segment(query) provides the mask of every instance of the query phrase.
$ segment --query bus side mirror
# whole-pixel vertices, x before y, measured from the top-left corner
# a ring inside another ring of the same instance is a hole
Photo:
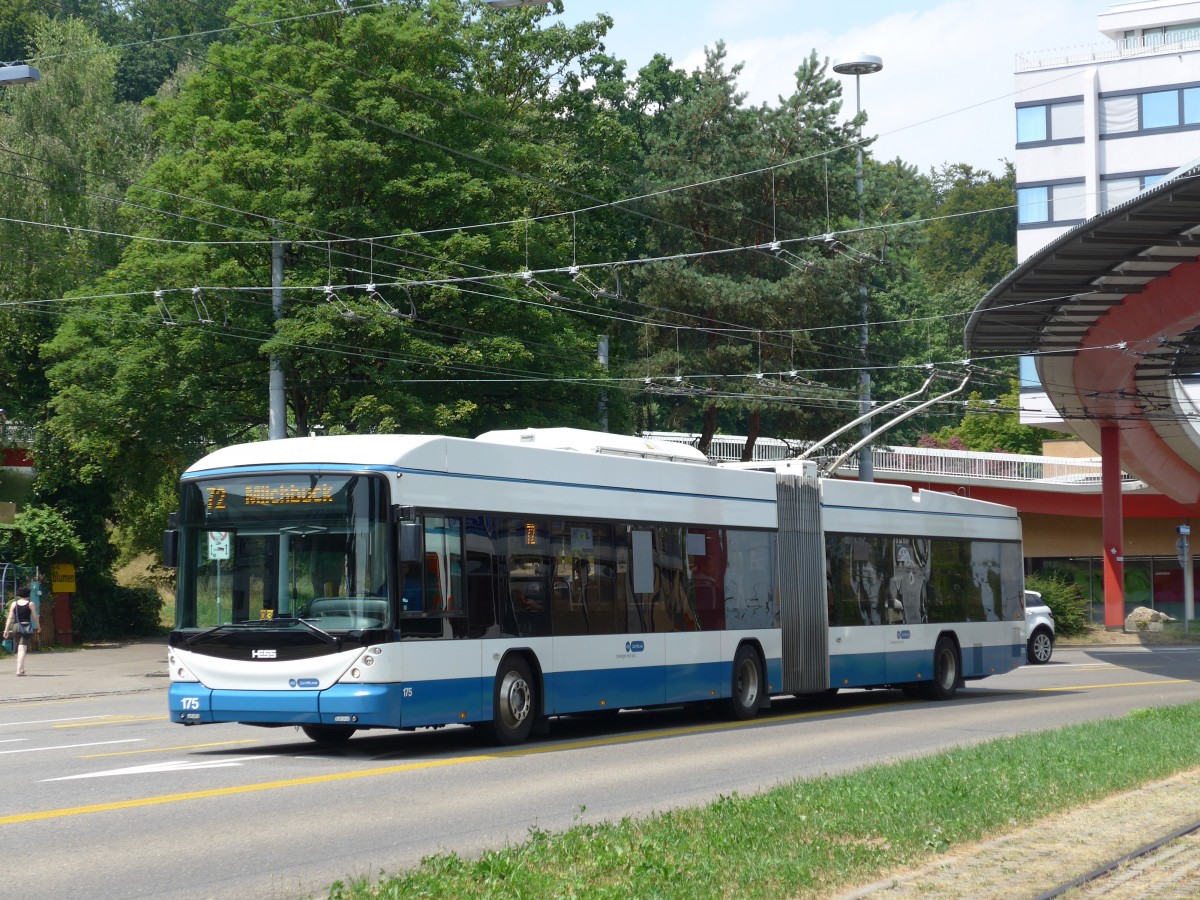
[[[163,566],[174,568],[178,566],[179,536],[179,531],[172,529],[164,531],[163,535],[162,554]]]

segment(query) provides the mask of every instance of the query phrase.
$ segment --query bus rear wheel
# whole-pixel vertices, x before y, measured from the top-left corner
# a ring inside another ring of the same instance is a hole
[[[531,733],[536,716],[537,704],[536,690],[529,665],[523,657],[515,655],[505,658],[497,673],[494,691],[492,732],[499,743],[506,745],[514,745],[524,743]]]
[[[954,641],[947,637],[940,637],[936,643],[933,656],[932,679],[923,685],[928,699],[941,700],[948,700],[953,698],[957,690],[960,672],[958,652]]]
[[[740,720],[747,720],[756,716],[762,697],[764,681],[760,659],[754,649],[744,643],[738,649],[733,662],[731,688],[731,695],[724,708],[730,717]]]
[[[331,744],[346,742],[355,732],[357,728],[350,726],[324,725],[304,725],[300,727],[306,736],[315,742]]]

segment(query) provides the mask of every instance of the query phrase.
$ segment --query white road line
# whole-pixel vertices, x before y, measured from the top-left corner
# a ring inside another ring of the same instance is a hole
[[[126,739],[109,741],[84,743],[68,745],[49,745],[30,748],[26,748],[11,750],[0,750],[0,755],[27,752],[44,752],[67,749],[113,744],[117,744],[137,742],[142,742],[146,739],[140,738],[134,739]]]
[[[41,783],[68,780],[74,780],[121,775],[133,775],[163,773],[240,766],[244,761],[274,757],[275,754],[241,757],[235,760],[178,760],[97,772],[41,780]]]
[[[0,722],[0,727],[7,727],[21,725],[48,724],[51,723],[77,721],[92,719],[105,718],[105,715],[93,715],[91,716],[84,716],[38,720],[30,720],[14,722]]]

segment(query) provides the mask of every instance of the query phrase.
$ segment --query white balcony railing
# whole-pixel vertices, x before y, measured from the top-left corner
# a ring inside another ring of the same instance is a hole
[[[963,484],[1006,483],[1013,487],[1068,492],[1099,492],[1101,484],[1101,462],[1097,459],[1081,459],[905,447],[872,447],[873,470],[876,476],[888,476]],[[1145,487],[1144,483],[1122,472],[1123,490],[1131,490]],[[838,475],[851,476],[857,472],[858,459],[851,459],[838,469]]]
[[[1083,45],[1017,54],[1015,60],[1015,73],[1128,58],[1152,56],[1200,49],[1200,29],[1164,36],[1152,35],[1104,42],[1092,45]]]
[[[1008,453],[962,451],[929,448],[876,446],[872,448],[873,471],[878,480],[903,480],[960,485],[979,484],[1066,493],[1099,493],[1101,489],[1101,464],[1099,459],[1036,456]],[[755,443],[753,459],[759,461],[793,458],[812,442],[761,438]],[[746,440],[743,436],[715,435],[707,453],[714,462],[735,462],[741,459]],[[646,432],[641,436],[658,440],[676,441],[695,447],[699,439],[698,434],[674,432]],[[843,477],[856,477],[859,462],[856,455],[839,467],[837,474]],[[1144,489],[1146,484],[1122,472],[1123,491]],[[822,468],[838,456],[842,450],[827,448],[826,452],[813,460]]]

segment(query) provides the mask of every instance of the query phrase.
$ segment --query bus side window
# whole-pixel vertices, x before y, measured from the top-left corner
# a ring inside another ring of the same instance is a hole
[[[441,517],[427,516],[425,520],[424,537],[425,546],[423,575],[427,611],[462,613],[464,609],[462,558],[462,519],[455,517]]]
[[[420,575],[420,568],[422,557],[422,529],[419,521],[411,522],[400,522],[399,534],[401,569],[401,610],[407,612],[422,611],[425,606],[423,598],[423,580]]]

